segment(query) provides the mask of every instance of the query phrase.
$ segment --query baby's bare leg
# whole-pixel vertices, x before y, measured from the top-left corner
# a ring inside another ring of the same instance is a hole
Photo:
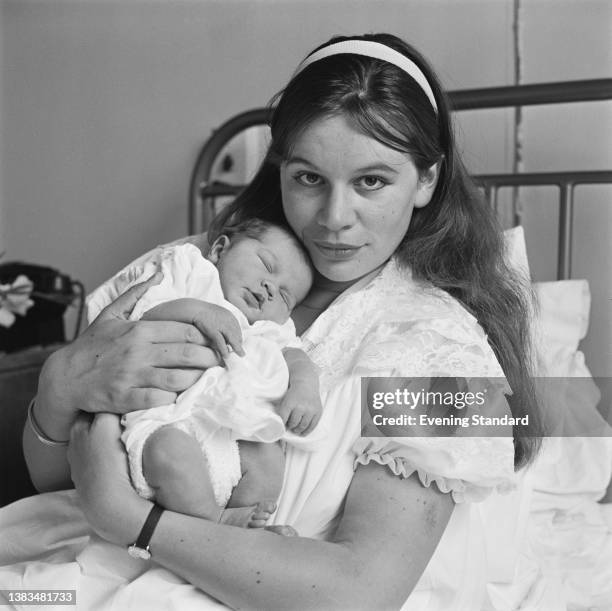
[[[227,506],[231,508],[249,506],[264,500],[276,502],[280,493],[282,485],[285,465],[284,454],[280,443],[258,443],[243,441],[239,441],[240,458],[242,477],[234,489]]]
[[[215,521],[219,519],[222,510],[216,503],[206,459],[197,441],[187,433],[171,426],[164,426],[156,431],[147,439],[143,451],[143,472],[146,480],[155,491],[157,501],[167,509],[185,514],[203,517]]]
[[[242,477],[234,489],[231,497],[221,517],[221,522],[232,525],[253,528],[261,528],[266,526],[268,520],[276,508],[276,501],[281,491],[284,471],[284,454],[279,443],[266,444],[241,441],[239,442]],[[278,531],[279,535],[286,533]]]

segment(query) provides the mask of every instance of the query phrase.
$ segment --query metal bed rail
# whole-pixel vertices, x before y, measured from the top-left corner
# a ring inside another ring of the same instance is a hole
[[[612,78],[597,79],[533,84],[476,89],[453,91],[449,93],[452,108],[456,111],[549,104],[557,104],[592,101],[602,101],[612,99]]]
[[[535,84],[452,91],[448,93],[453,111],[462,111],[536,105],[612,100],[612,78]],[[224,147],[234,136],[251,127],[268,125],[273,111],[269,108],[259,108],[238,114],[227,121],[214,131],[199,153],[190,181],[188,226],[190,233],[205,230],[214,215],[214,200],[219,197],[234,196],[243,189],[245,185],[230,185],[218,182],[211,182],[211,173],[215,160]],[[601,171],[501,174],[474,176],[475,180],[484,187],[486,196],[495,206],[499,189],[504,187],[557,186],[560,191],[558,254],[557,275],[559,279],[569,278],[571,273],[572,239],[572,228],[575,186],[587,184],[612,184],[612,171]]]
[[[573,214],[574,208],[574,187],[581,185],[612,184],[612,171],[577,171],[575,172],[557,172],[485,175],[473,176],[474,180],[484,188],[486,198],[491,205],[497,209],[497,200],[499,189],[505,187],[527,187],[548,186],[559,187],[559,214],[557,280],[569,279],[571,275]],[[514,218],[515,224],[520,224],[520,218]]]

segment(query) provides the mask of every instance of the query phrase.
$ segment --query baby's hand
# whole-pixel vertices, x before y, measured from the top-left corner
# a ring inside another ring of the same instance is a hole
[[[320,419],[322,411],[322,406],[319,391],[318,384],[313,384],[308,381],[292,381],[280,405],[278,412],[288,430],[298,435],[307,435],[314,429]]]
[[[178,320],[191,323],[210,341],[212,347],[225,359],[229,354],[230,348],[234,350],[238,355],[243,356],[244,352],[242,348],[242,333],[237,319],[226,309],[218,305],[191,298],[182,298],[163,303],[146,312],[142,319],[153,320]]]
[[[200,310],[198,314],[194,316],[193,323],[204,335],[210,338],[214,348],[218,351],[222,358],[226,358],[229,354],[230,348],[240,356],[244,356],[244,352],[242,346],[242,332],[236,317],[223,307],[214,304],[206,303],[207,308]]]

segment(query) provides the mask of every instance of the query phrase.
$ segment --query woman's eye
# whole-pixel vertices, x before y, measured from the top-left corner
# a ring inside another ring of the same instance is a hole
[[[381,188],[389,184],[385,180],[378,176],[372,175],[367,175],[362,177],[357,180],[357,184],[362,188],[369,190],[376,190]]]
[[[294,177],[296,181],[300,184],[304,186],[316,186],[320,184],[322,178],[318,174],[309,172],[300,172]]]

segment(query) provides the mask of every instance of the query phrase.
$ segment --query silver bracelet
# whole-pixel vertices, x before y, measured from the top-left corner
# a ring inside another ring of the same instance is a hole
[[[53,447],[64,447],[68,445],[68,440],[64,441],[58,441],[50,438],[43,432],[36,420],[33,413],[33,408],[35,403],[36,397],[34,397],[29,404],[27,414],[27,421],[31,429],[37,438],[42,444]]]

